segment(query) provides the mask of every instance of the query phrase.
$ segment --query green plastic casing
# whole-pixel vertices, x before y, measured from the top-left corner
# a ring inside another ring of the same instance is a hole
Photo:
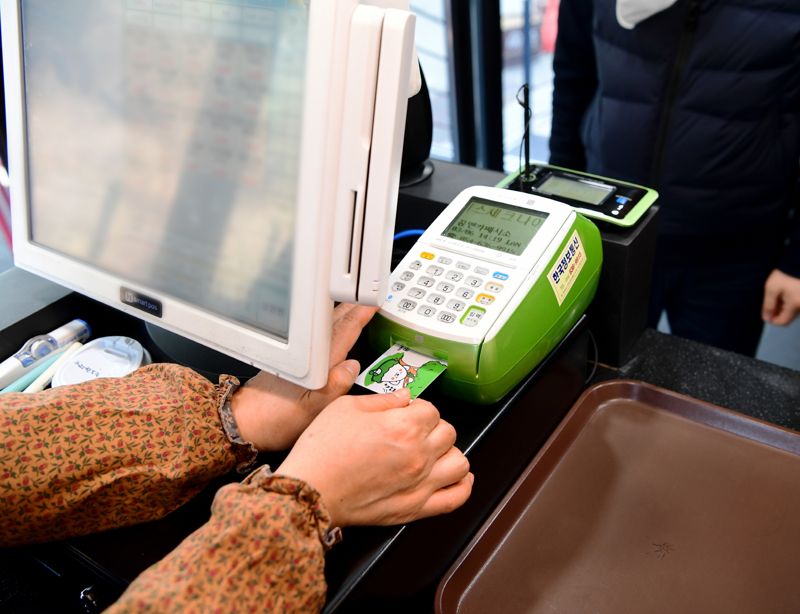
[[[561,244],[555,254],[506,322],[494,336],[476,344],[460,343],[430,335],[423,335],[408,327],[401,325],[378,314],[368,328],[370,342],[375,351],[384,351],[393,344],[402,344],[416,351],[448,361],[448,368],[435,384],[443,394],[478,404],[492,404],[502,398],[543,360],[567,334],[585,311],[595,294],[602,264],[602,245],[599,231],[593,223],[578,213],[567,232],[561,235]],[[560,305],[547,277],[548,273],[558,261],[574,230],[578,232],[586,254],[586,260],[572,287]]]

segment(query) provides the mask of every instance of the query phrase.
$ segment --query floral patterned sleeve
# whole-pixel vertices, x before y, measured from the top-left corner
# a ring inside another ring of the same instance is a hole
[[[324,574],[324,550],[340,539],[339,530],[329,531],[330,518],[320,502],[318,493],[305,483],[291,478],[272,475],[266,466],[255,471],[241,484],[231,484],[220,489],[215,497],[210,521],[185,539],[170,555],[141,574],[106,614],[157,612],[203,613],[210,612],[318,612],[324,605],[326,593]]]
[[[0,545],[4,546],[58,539],[141,522],[164,516],[197,494],[212,478],[230,471],[238,459],[221,426],[217,406],[222,390],[190,370],[175,365],[154,364],[121,379],[99,379],[74,386],[61,387],[37,394],[12,393],[0,395],[0,518]]]
[[[225,401],[237,383],[233,378],[223,378],[218,387],[191,371],[175,365],[156,364],[121,379],[103,379],[31,395],[15,393],[0,396],[0,544],[5,546],[64,538],[159,518],[190,499],[212,479],[252,460],[253,447],[235,442],[235,424],[225,423]],[[255,610],[316,611],[325,603],[324,550],[341,537],[338,531],[330,532],[330,520],[315,490],[300,481],[273,475],[263,466],[242,483],[224,486],[215,497],[210,521],[182,542],[174,552],[141,575],[111,609],[117,612],[173,611],[190,612]]]

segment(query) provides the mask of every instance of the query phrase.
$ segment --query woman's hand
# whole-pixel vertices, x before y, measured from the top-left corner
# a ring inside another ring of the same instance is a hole
[[[348,392],[361,369],[357,360],[345,360],[348,353],[378,308],[340,304],[334,311],[330,358],[331,367],[326,385],[318,390],[309,390],[268,373],[261,372],[236,391],[231,400],[231,407],[241,435],[247,441],[252,442],[259,451],[277,451],[289,448],[323,408],[335,399]]]
[[[418,399],[409,404],[409,393],[406,388],[390,394],[341,397],[326,407],[303,433],[276,473],[303,480],[319,492],[335,526],[397,524],[454,510],[465,502],[471,492],[473,480],[466,457],[455,447],[456,433],[450,424],[440,419],[439,412],[429,402]]]
[[[766,281],[762,312],[762,319],[768,323],[783,326],[790,324],[800,311],[800,279],[774,269]]]

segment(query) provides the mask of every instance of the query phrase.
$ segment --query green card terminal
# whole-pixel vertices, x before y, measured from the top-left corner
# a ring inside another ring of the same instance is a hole
[[[382,351],[397,343],[448,362],[447,371],[438,379],[443,393],[478,404],[491,404],[501,399],[557,345],[588,307],[596,290],[602,263],[601,237],[596,226],[568,205],[547,198],[506,189],[477,186],[462,191],[433,222],[391,274],[389,295],[368,329],[373,348]]]

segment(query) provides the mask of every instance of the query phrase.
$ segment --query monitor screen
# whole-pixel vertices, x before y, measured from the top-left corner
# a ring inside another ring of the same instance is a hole
[[[518,256],[522,253],[544,223],[549,214],[520,207],[472,197],[443,232],[443,236]]]
[[[208,311],[283,339],[288,336],[293,242],[295,228],[309,6],[307,1],[253,2],[170,0],[85,0],[81,2],[21,0],[21,12],[30,198],[30,238],[35,244]]]
[[[545,194],[562,197],[594,205],[598,205],[602,203],[614,189],[613,186],[607,186],[554,175],[550,175],[542,184],[537,187],[537,191]]]

